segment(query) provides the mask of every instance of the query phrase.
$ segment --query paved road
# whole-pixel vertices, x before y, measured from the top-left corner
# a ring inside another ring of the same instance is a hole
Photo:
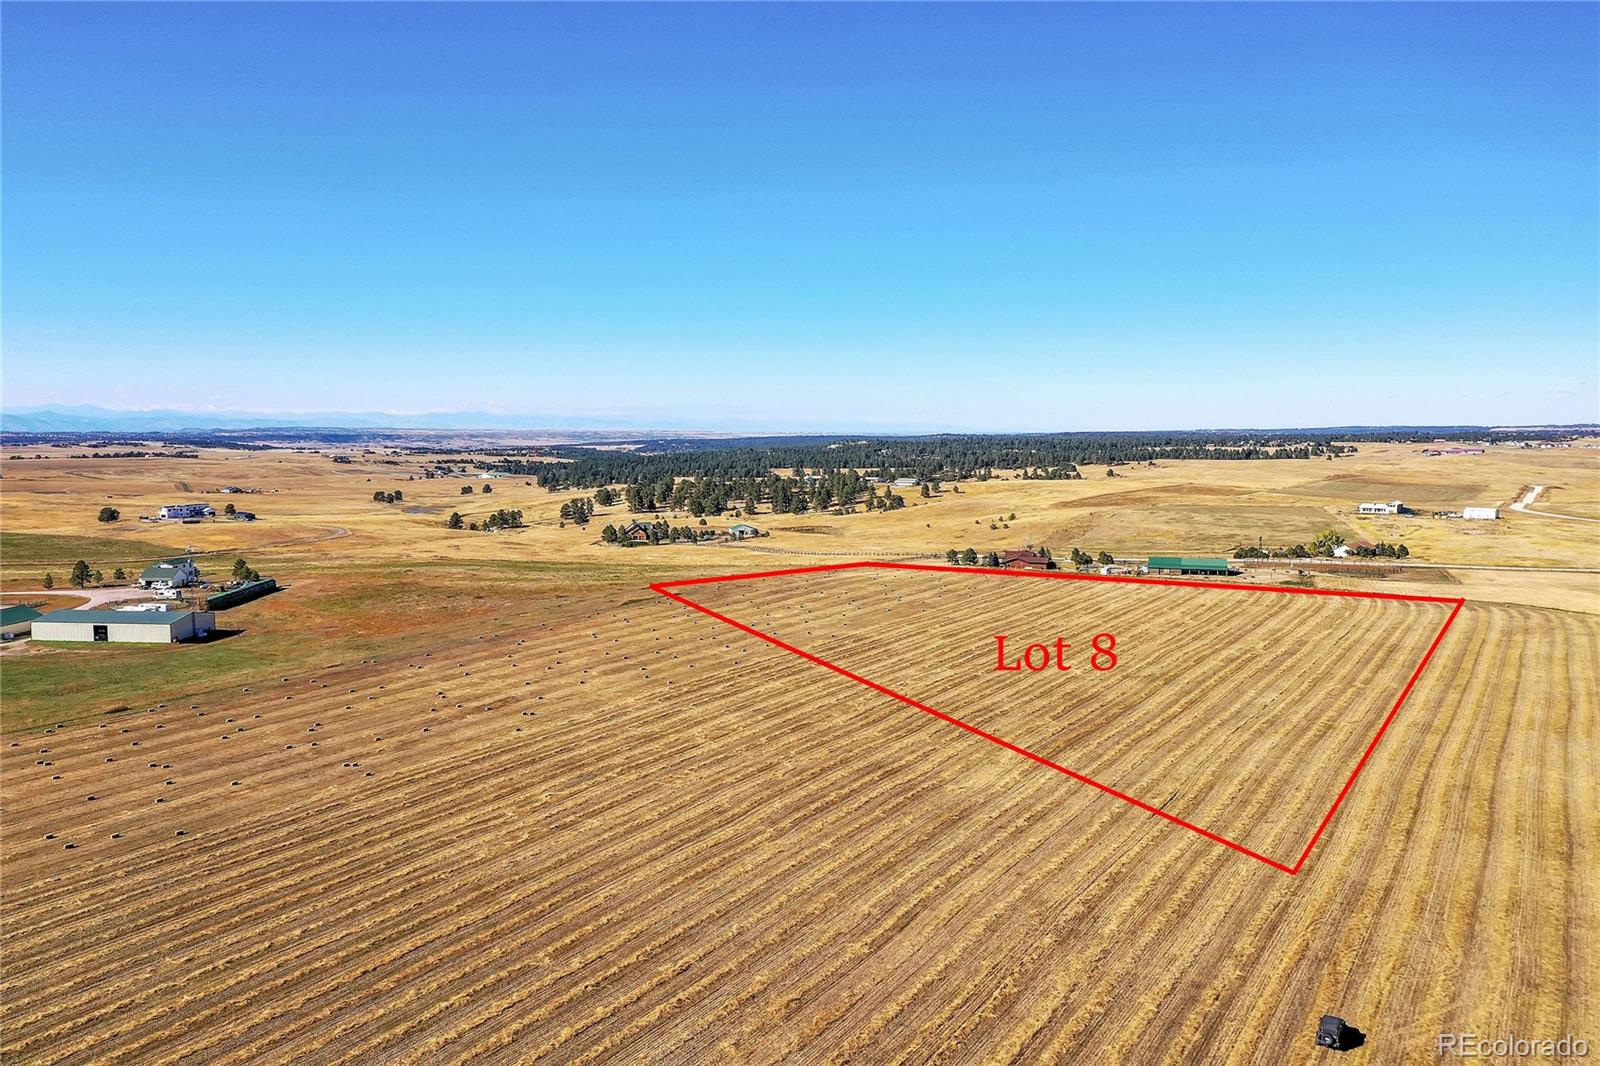
[[[1586,522],[1600,522],[1599,519],[1568,515],[1532,509],[1532,505],[1540,493],[1544,490],[1544,486],[1533,486],[1522,499],[1512,504],[1511,509],[1519,512],[1547,517]]]

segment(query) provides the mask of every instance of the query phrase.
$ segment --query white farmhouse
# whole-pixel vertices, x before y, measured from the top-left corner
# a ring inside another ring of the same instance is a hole
[[[1387,503],[1375,502],[1363,502],[1358,505],[1358,513],[1378,515],[1385,514],[1392,515],[1405,514],[1407,510],[1401,501],[1396,500]]]
[[[144,570],[139,580],[139,586],[149,589],[175,589],[198,585],[201,579],[197,568],[190,558],[161,560]]]
[[[158,513],[161,519],[168,520],[207,517],[214,516],[215,512],[213,508],[203,503],[189,503],[183,504],[161,506]]]

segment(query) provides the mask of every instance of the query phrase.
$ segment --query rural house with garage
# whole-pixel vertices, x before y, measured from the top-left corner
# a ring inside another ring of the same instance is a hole
[[[198,570],[192,560],[184,558],[159,561],[146,568],[141,575],[138,583],[141,587],[149,589],[173,589],[193,586],[199,584],[201,580]]]
[[[1033,570],[1040,571],[1052,569],[1054,565],[1052,560],[1044,554],[1030,550],[1003,551],[999,555],[1000,568],[1015,570]]]
[[[189,503],[174,505],[163,505],[158,512],[160,518],[166,520],[208,517],[215,516],[215,510],[207,504],[197,503]]]

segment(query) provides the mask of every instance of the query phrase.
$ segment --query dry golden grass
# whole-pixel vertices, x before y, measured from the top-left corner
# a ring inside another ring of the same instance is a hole
[[[1373,1062],[1417,1062],[1439,1030],[1578,1032],[1600,1009],[1587,948],[1600,926],[1589,874],[1596,862],[1593,665],[1600,647],[1592,617],[1515,607],[1468,607],[1304,871],[1291,878],[678,606],[647,594],[550,622],[531,614],[483,637],[439,632],[413,655],[293,675],[21,740],[3,750],[8,890],[1,1028],[7,1058],[248,1061],[683,1060],[1292,1061],[1307,1057],[1316,1016],[1340,1012],[1368,1031]],[[1170,726],[1209,737],[1203,761],[1179,745],[1150,747],[1138,772],[1213,797],[1241,823],[1300,827],[1281,780],[1241,789],[1268,762],[1323,773],[1309,736],[1269,752],[1247,731],[1216,732],[1216,702],[1235,690],[1222,672],[1198,702],[1171,685],[1172,721],[1150,712],[1135,725],[1152,740]],[[814,625],[815,602],[779,594],[764,610],[775,627]],[[1060,605],[1021,599],[1012,618],[1020,627],[1056,625]],[[891,581],[865,599],[867,611],[898,596]],[[1092,737],[1110,760],[1127,735]]]
[[[715,611],[1292,867],[1447,618],[1454,604],[1032,577],[877,569],[853,569],[682,587],[678,593]],[[1006,634],[1006,660],[1014,663],[1027,643],[1066,639],[1068,670],[998,672],[996,634]],[[1089,663],[1095,634],[1113,633],[1118,663],[1100,672]],[[1255,793],[1276,797],[1269,817],[1247,813],[1239,800]]]
[[[386,468],[274,453],[105,463],[58,459],[7,465],[1,504],[6,534],[149,539],[155,526],[93,522],[108,491],[128,515],[169,499],[172,482],[260,485],[260,526],[179,527],[290,582],[287,593],[240,609],[246,633],[213,646],[134,653],[68,648],[5,658],[3,685],[19,692],[78,662],[81,675],[146,679],[131,713],[104,715],[93,693],[62,682],[58,728],[25,728],[4,708],[0,1051],[7,1061],[741,1061],[1310,1062],[1316,1017],[1341,1013],[1368,1033],[1368,1062],[1429,1060],[1438,1031],[1600,1036],[1594,941],[1600,930],[1600,781],[1595,764],[1600,623],[1595,575],[1468,571],[1314,583],[1468,598],[1468,604],[1302,872],[1284,874],[648,592],[650,580],[814,562],[820,549],[870,557],[1038,542],[1053,528],[1083,529],[1083,548],[1204,550],[1232,535],[1228,506],[1299,528],[1296,508],[1366,528],[1300,487],[1340,472],[1401,483],[1472,484],[1502,503],[1524,484],[1588,484],[1596,454],[1577,451],[1429,458],[1377,447],[1340,463],[1179,463],[1074,483],[994,481],[889,515],[758,517],[776,532],[756,546],[614,550],[553,519],[562,497],[501,479],[476,508],[521,507],[541,524],[515,535],[448,533],[440,518],[371,503],[374,488],[404,488],[409,506],[458,506],[459,482],[404,482]],[[1432,606],[1171,590],[1095,586],[966,593],[968,575],[910,581],[868,572],[841,583],[704,586],[773,630],[862,661],[938,708],[969,713],[1277,856],[1304,840],[1438,613]],[[1027,636],[1114,629],[1127,656],[1123,674],[1022,679],[1028,699],[999,699],[977,662],[997,624]],[[1517,515],[1485,532],[1422,522],[1406,538],[1424,559],[1571,565],[1592,562],[1584,525]],[[920,629],[938,636],[938,661],[886,636]],[[33,562],[3,569],[8,590],[38,579]],[[1128,543],[1089,540],[1095,529],[1127,529]]]
[[[1423,457],[1416,445],[1365,445],[1357,456],[1331,461],[1203,461],[1120,467],[1118,479],[1089,468],[1083,481],[1022,481],[1006,476],[926,500],[910,495],[903,511],[866,514],[757,515],[754,521],[773,536],[740,546],[619,549],[599,543],[599,528],[631,517],[621,506],[599,511],[588,529],[560,525],[556,511],[571,493],[551,494],[518,478],[495,479],[493,494],[460,495],[461,479],[405,480],[422,472],[425,457],[363,457],[345,466],[318,454],[205,450],[198,459],[80,460],[65,458],[73,449],[37,449],[56,458],[4,462],[0,522],[6,533],[128,541],[129,549],[92,551],[63,542],[55,574],[87,551],[101,569],[154,557],[148,543],[219,553],[219,564],[237,553],[281,564],[312,565],[322,561],[400,561],[551,560],[639,567],[641,574],[663,569],[729,570],[760,568],[775,554],[796,559],[941,555],[948,547],[1005,548],[1027,543],[1127,554],[1225,552],[1242,543],[1308,541],[1329,525],[1353,539],[1405,541],[1418,559],[1440,562],[1555,566],[1594,565],[1593,526],[1511,512],[1492,524],[1353,513],[1362,500],[1400,498],[1420,508],[1510,504],[1528,484],[1547,484],[1549,500],[1568,499],[1576,508],[1600,497],[1600,450],[1580,448],[1547,451],[1495,448],[1486,455]],[[235,504],[261,514],[260,522],[140,523],[163,503],[191,499]],[[453,509],[474,520],[498,508],[522,509],[531,528],[491,535],[442,528]],[[46,566],[32,545],[20,562],[0,558],[7,585],[36,584]],[[199,495],[227,483],[262,489],[258,496]],[[125,516],[111,527],[95,522],[96,512],[109,503]],[[402,505],[375,504],[372,492],[403,490]],[[688,524],[688,515],[664,516]]]

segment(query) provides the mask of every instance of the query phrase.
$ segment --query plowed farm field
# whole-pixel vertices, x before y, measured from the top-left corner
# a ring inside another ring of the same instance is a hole
[[[1600,930],[1595,616],[1532,607],[1467,603],[1300,871],[1290,875],[643,588],[582,610],[529,603],[493,629],[441,623],[408,654],[294,670],[6,738],[0,765],[5,822],[0,1053],[13,1062],[1300,1062],[1320,1059],[1311,1039],[1320,1014],[1341,1014],[1368,1035],[1353,1061],[1406,1063],[1432,1059],[1438,1032],[1582,1035],[1600,1013],[1593,948]],[[1440,604],[1162,588],[862,571],[777,583],[706,586],[695,598],[1138,795],[1289,862],[1316,827],[1450,611]],[[1117,668],[1018,675],[995,673],[993,633],[1083,642],[1102,630],[1118,635]]]

